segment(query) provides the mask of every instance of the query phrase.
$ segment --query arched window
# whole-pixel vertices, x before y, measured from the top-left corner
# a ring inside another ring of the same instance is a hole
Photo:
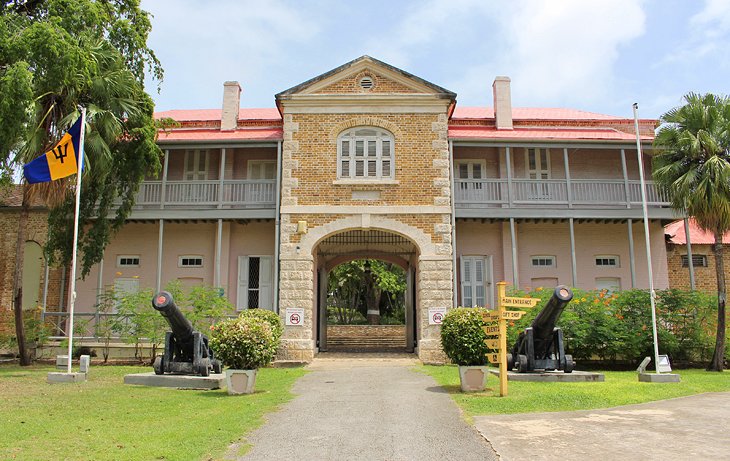
[[[358,127],[342,132],[338,138],[338,178],[343,179],[394,179],[394,144],[393,135],[384,129],[372,127]]]

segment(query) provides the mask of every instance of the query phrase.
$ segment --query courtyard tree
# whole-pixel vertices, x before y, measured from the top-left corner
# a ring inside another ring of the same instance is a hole
[[[138,0],[117,0],[113,2],[93,0],[16,0],[0,2],[0,120],[0,177],[7,183],[14,170],[49,149],[79,116],[79,107],[87,107],[84,177],[81,197],[79,247],[83,257],[80,264],[82,277],[102,258],[105,247],[131,211],[139,185],[146,175],[154,175],[159,171],[161,151],[155,142],[156,132],[152,98],[145,92],[144,79],[149,71],[158,82],[162,79],[162,67],[146,42],[151,28],[149,14],[141,9]],[[74,177],[45,183],[23,185],[23,196],[17,236],[16,265],[13,281],[13,304],[21,364],[29,364],[22,319],[22,262],[29,206],[37,196],[51,208],[46,256],[65,262],[71,260]]]
[[[659,150],[653,161],[653,176],[671,202],[673,208],[681,213],[693,217],[699,226],[714,235],[713,249],[717,282],[718,305],[717,310],[718,319],[714,354],[708,367],[708,371],[722,371],[724,367],[724,357],[726,330],[726,285],[723,255],[723,236],[730,228],[730,99],[725,96],[690,93],[684,96],[685,105],[670,110],[661,117],[662,124],[657,133],[654,144]]]

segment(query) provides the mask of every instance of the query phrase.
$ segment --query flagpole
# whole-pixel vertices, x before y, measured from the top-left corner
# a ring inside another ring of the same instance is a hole
[[[646,252],[649,282],[651,312],[652,316],[653,348],[654,348],[655,372],[658,374],[659,357],[655,301],[656,295],[654,288],[650,242],[649,225],[646,188],[641,147],[638,119],[638,103],[634,103],[633,108],[639,171],[640,179],[641,195],[645,235]]]
[[[67,371],[70,375],[72,368],[73,335],[74,329],[74,312],[76,296],[76,276],[77,258],[78,236],[81,184],[84,159],[85,125],[86,113],[86,108],[81,108],[81,125],[79,143],[79,151],[77,163],[77,178],[76,187],[74,223],[71,272],[70,291],[69,316],[68,337],[68,352]]]

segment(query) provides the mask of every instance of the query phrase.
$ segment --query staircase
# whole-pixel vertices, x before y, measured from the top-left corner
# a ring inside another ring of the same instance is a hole
[[[327,347],[327,351],[338,352],[404,352],[406,348],[405,326],[400,325],[392,326],[346,325],[333,325],[328,326]]]

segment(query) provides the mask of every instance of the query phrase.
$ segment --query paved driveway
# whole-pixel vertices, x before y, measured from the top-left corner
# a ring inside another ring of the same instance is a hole
[[[475,418],[475,426],[491,443],[503,461],[530,460],[558,460],[562,461],[615,459],[624,460],[730,460],[730,392],[699,395],[601,410],[494,416],[480,416]]]
[[[463,420],[455,403],[429,376],[410,370],[417,363],[413,358],[384,359],[373,358],[341,360],[316,359],[308,368],[312,371],[296,383],[292,391],[299,396],[286,404],[279,412],[269,415],[267,423],[252,434],[246,441],[254,446],[242,460],[413,460],[423,461],[464,460],[497,460],[494,451],[475,429]],[[235,459],[237,447],[233,446],[228,457]]]

